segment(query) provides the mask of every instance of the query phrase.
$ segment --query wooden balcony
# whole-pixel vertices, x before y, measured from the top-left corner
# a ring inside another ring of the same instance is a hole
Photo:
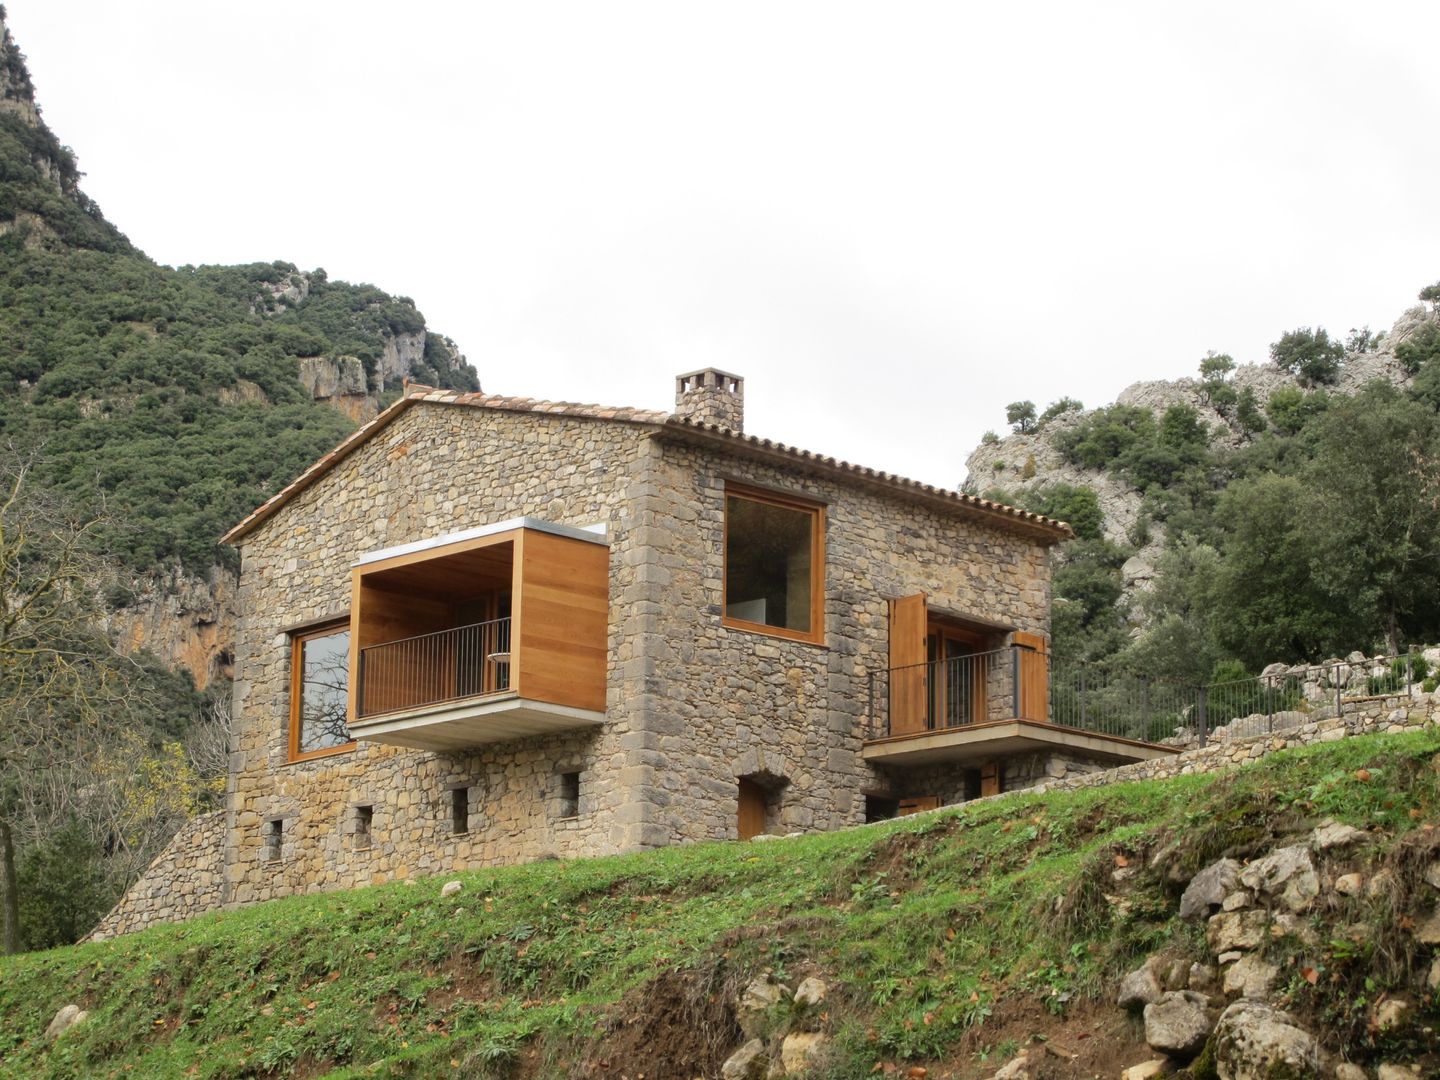
[[[357,739],[436,751],[460,751],[482,744],[595,726],[605,719],[608,612],[608,547],[603,535],[526,518],[370,554],[352,568],[349,727]]]
[[[891,766],[975,763],[1021,753],[1067,751],[1095,759],[1121,763],[1171,756],[1174,748],[1143,741],[1144,728],[1103,714],[1066,716],[1067,723],[1054,723],[1050,662],[1041,639],[1025,636],[1033,644],[1015,645],[899,667],[876,673],[870,680],[870,732],[861,750],[864,759]]]

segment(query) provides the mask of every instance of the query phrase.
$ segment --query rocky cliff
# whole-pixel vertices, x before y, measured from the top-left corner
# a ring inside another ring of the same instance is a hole
[[[1013,432],[995,441],[984,442],[967,456],[965,490],[981,492],[997,489],[1010,493],[1034,492],[1061,482],[1095,490],[1104,517],[1103,534],[1109,541],[1134,550],[1123,569],[1127,595],[1147,586],[1153,578],[1155,563],[1165,546],[1165,526],[1146,520],[1143,493],[1112,470],[1084,468],[1066,460],[1060,448],[1064,435],[1083,423],[1097,410],[1063,412],[1029,433]],[[1158,418],[1172,404],[1193,408],[1208,430],[1211,450],[1234,450],[1251,441],[1232,408],[1218,409],[1203,379],[1184,378],[1135,382],[1118,395],[1115,404],[1147,409]],[[1371,380],[1382,379],[1407,388],[1412,380],[1396,357],[1395,350],[1436,316],[1421,306],[1406,311],[1373,349],[1348,356],[1330,393],[1351,394]],[[1251,390],[1262,407],[1278,389],[1307,389],[1300,379],[1272,364],[1240,364],[1225,381],[1236,394]]]

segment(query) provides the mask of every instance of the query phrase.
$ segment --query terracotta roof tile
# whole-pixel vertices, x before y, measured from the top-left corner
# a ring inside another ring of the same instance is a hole
[[[997,517],[1023,523],[1058,541],[1074,534],[1066,524],[1035,513],[818,454],[769,439],[746,435],[722,426],[696,421],[660,411],[437,389],[409,383],[404,396],[355,431],[221,537],[221,543],[234,543],[243,539],[409,407],[422,403],[457,405],[517,412],[532,412],[652,426],[672,436],[719,444],[815,465],[888,488],[920,496],[985,517]]]

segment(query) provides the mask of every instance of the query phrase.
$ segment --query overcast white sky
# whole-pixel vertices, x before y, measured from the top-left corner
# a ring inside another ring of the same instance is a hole
[[[746,376],[748,431],[948,486],[963,479],[963,458],[1013,399],[1107,401],[1133,380],[1191,374],[1207,348],[1260,362],[1279,333],[1298,325],[1386,327],[1440,271],[1439,5],[1432,3],[867,3],[393,2],[297,0],[271,5],[165,0],[7,0],[11,30],[27,57],[47,122],[79,154],[85,189],[139,246],[164,264],[285,260],[413,297],[433,328],[455,338],[493,392],[654,407],[671,406],[674,374],[712,364]]]

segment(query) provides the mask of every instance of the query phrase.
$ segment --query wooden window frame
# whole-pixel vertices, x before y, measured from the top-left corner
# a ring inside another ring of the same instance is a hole
[[[726,482],[723,493],[722,567],[721,610],[723,627],[772,636],[814,645],[824,645],[826,504],[786,494],[737,483]],[[729,524],[728,501],[733,497],[807,513],[812,515],[810,585],[810,632],[799,631],[736,618],[724,613],[728,606],[728,554]]]
[[[353,736],[350,742],[301,753],[300,748],[300,725],[303,696],[304,644],[310,640],[332,635],[343,630],[353,631],[349,616],[291,634],[290,703],[288,725],[288,761],[292,764],[354,751],[358,745]],[[347,670],[347,686],[354,673]]]

